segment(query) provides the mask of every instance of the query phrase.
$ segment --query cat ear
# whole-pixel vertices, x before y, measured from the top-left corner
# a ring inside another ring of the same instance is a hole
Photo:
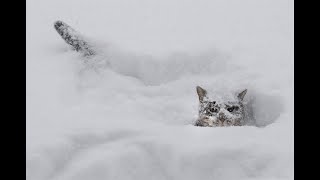
[[[239,93],[237,97],[242,101],[243,100],[245,95],[246,95],[247,91],[247,89],[244,90],[240,93]]]
[[[206,96],[207,92],[207,91],[199,86],[196,87],[196,88],[199,99],[200,102],[202,102],[204,97]]]

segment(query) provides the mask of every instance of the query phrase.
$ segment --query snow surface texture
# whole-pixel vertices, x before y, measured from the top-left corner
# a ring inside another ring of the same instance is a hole
[[[26,167],[28,180],[49,179],[55,180],[136,179],[280,179],[293,179],[293,1],[281,0],[258,1],[254,0],[199,0],[195,1],[161,0],[141,0],[137,1],[123,0],[88,1],[82,0],[56,1],[27,0],[27,50],[26,88],[27,102]],[[252,102],[255,115],[259,127],[250,126],[219,128],[196,127],[191,124],[198,115],[198,99],[195,88],[198,84],[212,94],[220,92],[228,93],[247,88],[246,100]],[[94,64],[98,64],[106,58],[109,62],[108,66],[96,69],[83,63],[85,59],[66,44],[52,27],[55,20],[63,20],[84,35],[102,54],[93,59]]]

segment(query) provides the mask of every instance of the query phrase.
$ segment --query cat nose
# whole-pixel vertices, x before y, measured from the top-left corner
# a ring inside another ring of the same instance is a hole
[[[221,111],[218,115],[218,116],[220,120],[224,121],[225,117],[225,114],[222,112]]]

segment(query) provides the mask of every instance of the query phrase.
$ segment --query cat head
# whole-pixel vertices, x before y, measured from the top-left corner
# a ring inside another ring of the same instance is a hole
[[[243,125],[244,117],[244,108],[243,101],[245,94],[246,96],[247,89],[244,90],[236,94],[229,98],[210,99],[207,94],[207,91],[199,86],[196,87],[196,88],[199,99],[199,116],[195,124],[197,126],[207,126],[211,127],[228,126],[239,126]]]

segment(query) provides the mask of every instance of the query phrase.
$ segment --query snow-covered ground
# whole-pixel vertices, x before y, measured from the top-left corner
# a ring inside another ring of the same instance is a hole
[[[191,179],[259,179],[264,180],[293,179],[293,4],[291,0],[115,0],[27,0],[27,39],[26,96],[27,100],[26,139],[26,152],[27,180],[55,180],[136,179]],[[245,100],[253,102],[254,113],[259,127],[252,126],[217,128],[196,127],[191,124],[197,116],[198,100],[195,87],[199,85],[211,92],[230,92],[248,89]],[[53,23],[57,20],[64,21],[86,36],[90,42],[98,47],[101,54],[93,60],[108,60],[112,66],[98,71],[83,68],[84,57],[70,49],[53,28]]]

